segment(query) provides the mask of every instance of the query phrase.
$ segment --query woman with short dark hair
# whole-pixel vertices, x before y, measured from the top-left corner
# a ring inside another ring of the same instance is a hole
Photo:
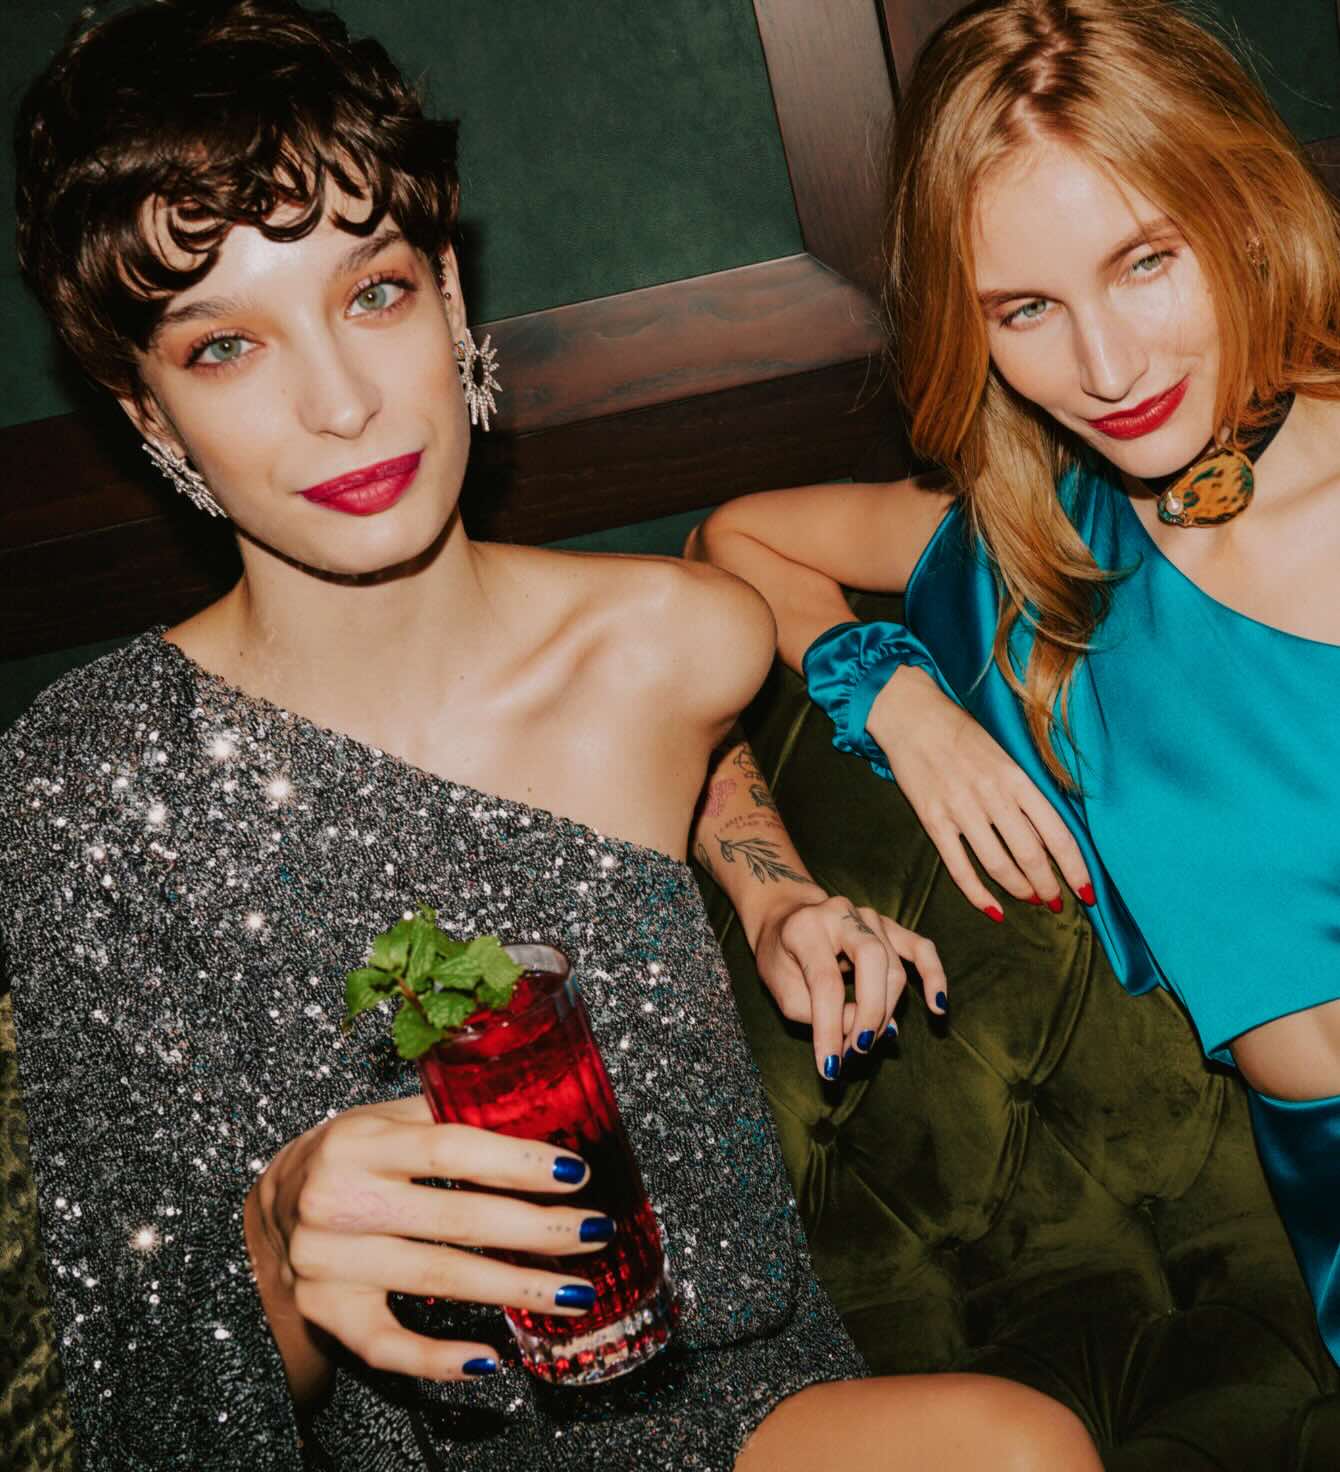
[[[765,1104],[684,851],[709,756],[771,661],[772,626],[759,598],[735,580],[666,560],[591,557],[471,543],[457,513],[471,419],[487,420],[492,382],[467,327],[451,236],[457,196],[453,127],[428,120],[380,46],[286,0],[167,0],[118,15],[73,39],[26,99],[19,126],[22,267],[82,364],[115,394],[174,486],[236,525],[244,574],[227,596],[171,630],[155,630],[54,686],[0,743],[1,918],[61,1358],[84,1463],[113,1468],[712,1468],[1097,1468],[1087,1436],[1069,1412],[1023,1387],[971,1376],[870,1380],[813,1273]],[[547,941],[570,954],[679,1277],[680,1327],[645,1371],[587,1396],[499,1368],[496,1304],[577,1317],[593,1304],[592,1284],[536,1265],[607,1242],[613,1223],[562,1203],[588,1177],[583,1162],[554,1145],[436,1123],[377,1028],[341,1035],[342,979],[388,920],[423,899],[455,934]],[[735,886],[743,923],[833,1057],[877,1044],[915,957],[928,987],[943,986],[933,948],[884,918],[827,895],[806,878],[776,821],[742,781],[715,796],[777,861]],[[844,1005],[839,956],[855,966],[856,1001]],[[741,632],[724,651],[711,633],[725,619]]]

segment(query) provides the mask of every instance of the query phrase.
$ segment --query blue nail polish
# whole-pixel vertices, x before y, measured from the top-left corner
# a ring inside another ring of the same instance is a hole
[[[943,991],[938,991],[935,997],[935,1006],[942,1013],[947,1011],[948,1007],[948,1001],[947,994]]]
[[[875,1040],[875,1034],[873,1030],[868,1029],[861,1032],[858,1037],[856,1042],[856,1046],[859,1052],[868,1052],[873,1045]]]
[[[462,1367],[463,1373],[474,1376],[490,1375],[497,1372],[499,1368],[498,1362],[494,1358],[484,1357],[478,1357],[466,1361]]]
[[[581,1224],[579,1231],[580,1239],[583,1243],[592,1242],[608,1242],[616,1235],[616,1224],[612,1218],[605,1216],[596,1216],[585,1219]]]
[[[560,1156],[555,1161],[552,1168],[553,1179],[561,1184],[577,1184],[585,1178],[587,1171],[586,1163],[576,1156]]]
[[[886,1040],[897,1037],[899,1031],[895,1021],[890,1020],[885,1030],[884,1036]]]
[[[596,1295],[594,1287],[583,1284],[569,1284],[561,1287],[555,1292],[554,1300],[557,1307],[588,1310],[593,1307]]]
[[[840,1072],[841,1064],[837,1054],[830,1054],[825,1057],[822,1070],[824,1078],[829,1081],[833,1081],[837,1079]]]

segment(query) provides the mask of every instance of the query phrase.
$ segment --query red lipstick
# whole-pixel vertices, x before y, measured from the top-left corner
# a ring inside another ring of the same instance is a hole
[[[1184,377],[1180,382],[1162,393],[1144,401],[1128,410],[1086,421],[1095,429],[1108,437],[1125,440],[1142,437],[1161,427],[1179,407],[1187,390],[1189,379]]]
[[[299,494],[313,503],[349,514],[363,516],[373,515],[392,506],[408,488],[417,472],[422,451],[408,454],[361,468],[302,490]]]

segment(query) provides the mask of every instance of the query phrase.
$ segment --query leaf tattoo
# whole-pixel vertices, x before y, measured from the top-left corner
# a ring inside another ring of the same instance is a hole
[[[734,864],[737,853],[742,856],[753,877],[761,882],[789,880],[805,883],[805,877],[784,863],[779,857],[777,845],[769,840],[758,838],[748,838],[732,841],[723,837],[717,840],[723,861]]]
[[[756,806],[769,810],[775,813],[778,811],[777,805],[767,786],[760,782],[751,784],[750,795]]]
[[[709,854],[704,844],[700,842],[695,845],[694,856],[698,863],[713,881],[717,882],[717,876]]]

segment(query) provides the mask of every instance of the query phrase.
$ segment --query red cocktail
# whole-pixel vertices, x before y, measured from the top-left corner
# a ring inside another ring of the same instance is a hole
[[[516,1308],[505,1311],[527,1369],[554,1384],[590,1384],[636,1368],[667,1344],[674,1318],[674,1294],[661,1234],[628,1142],[576,982],[562,953],[547,946],[506,946],[515,962],[527,968],[506,1010],[482,1012],[420,1059],[421,1080],[435,1118],[548,1142],[582,1156],[591,1168],[586,1185],[564,1201],[614,1218],[617,1232],[609,1246],[595,1253],[556,1258],[515,1255],[514,1259],[590,1280],[597,1290],[594,1308],[577,1318],[540,1315]]]

